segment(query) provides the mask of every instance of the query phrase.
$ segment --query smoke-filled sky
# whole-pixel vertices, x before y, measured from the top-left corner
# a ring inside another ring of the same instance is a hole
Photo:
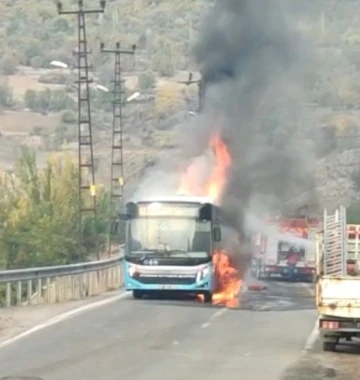
[[[210,162],[207,149],[208,137],[212,131],[220,129],[222,137],[229,147],[233,162],[226,192],[223,198],[223,204],[234,209],[234,204],[251,210],[262,211],[282,208],[287,201],[300,192],[312,187],[314,182],[313,171],[314,164],[313,147],[302,135],[310,126],[301,126],[302,106],[305,102],[303,87],[312,59],[312,48],[296,31],[294,14],[282,5],[280,0],[216,0],[204,19],[194,51],[194,58],[206,84],[205,108],[202,114],[179,131],[179,141],[181,148],[181,158],[185,165],[193,158],[199,162],[199,178],[209,170]],[[137,195],[167,195],[175,190],[179,179],[179,172],[173,169],[179,166],[179,156],[173,164],[167,152],[156,169],[146,178]],[[313,200],[315,194],[308,194]]]
[[[214,120],[213,115],[217,115],[222,133],[230,148],[233,159],[233,165],[227,191],[224,197],[225,204],[231,199],[238,199],[245,207],[277,209],[296,193],[312,186],[314,160],[311,146],[301,137],[302,129],[300,125],[302,108],[305,101],[303,87],[311,60],[312,49],[295,29],[295,16],[279,1],[259,0],[217,0],[205,20],[194,50],[197,63],[207,86],[206,105],[205,115],[209,115],[209,120]]]

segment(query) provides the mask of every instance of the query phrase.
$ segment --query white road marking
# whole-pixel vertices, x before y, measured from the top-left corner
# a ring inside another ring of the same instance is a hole
[[[224,307],[225,308],[222,308],[215,312],[210,318],[211,321],[219,317],[223,314],[228,311],[228,309]]]
[[[313,348],[316,341],[319,336],[319,331],[318,326],[319,322],[319,318],[317,318],[315,325],[313,329],[306,342],[303,352],[305,352],[312,349]]]
[[[202,324],[201,327],[202,328],[204,329],[210,326],[212,321],[214,321],[215,320],[228,311],[228,308],[224,307],[216,311],[209,319],[209,321]]]
[[[56,324],[60,322],[68,319],[83,312],[98,308],[117,301],[126,297],[128,295],[127,291],[117,295],[103,300],[94,302],[77,308],[66,312],[59,315],[33,327],[19,334],[0,343],[0,349],[1,349],[19,340],[37,332],[45,328]]]

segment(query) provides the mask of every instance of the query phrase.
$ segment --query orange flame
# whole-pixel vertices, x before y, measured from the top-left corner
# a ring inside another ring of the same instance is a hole
[[[198,178],[199,172],[196,161],[195,163],[190,164],[183,175],[182,176],[180,181],[180,185],[178,189],[178,193],[180,194],[187,195],[195,195],[204,196],[204,194],[202,190],[198,185]]]
[[[213,150],[215,158],[215,164],[204,185],[199,183],[199,168],[196,162],[190,164],[181,179],[179,188],[178,189],[178,193],[189,195],[195,195],[208,197],[213,203],[219,203],[221,197],[227,183],[228,172],[231,165],[231,156],[225,143],[220,137],[219,133],[215,133],[210,137],[209,146]]]
[[[213,150],[215,155],[216,163],[208,180],[206,186],[206,195],[215,202],[218,202],[224,190],[227,183],[227,177],[231,164],[231,157],[226,145],[217,132],[216,134],[212,135],[210,139],[210,146]]]
[[[217,292],[213,296],[213,304],[222,304],[230,308],[239,307],[239,294],[241,287],[241,281],[239,273],[231,264],[229,256],[226,251],[216,251],[213,255],[213,263],[215,267],[216,278],[217,284]]]
[[[214,153],[215,161],[214,165],[204,184],[201,184],[199,180],[201,169],[196,162],[192,163],[187,169],[181,179],[178,191],[180,194],[203,196],[208,197],[214,204],[219,204],[221,198],[227,184],[229,170],[231,166],[231,156],[225,143],[221,138],[219,133],[215,133],[210,137],[209,144]],[[215,251],[213,255],[213,259],[216,275],[217,290],[213,297],[213,303],[225,305],[227,307],[237,307],[239,303],[239,293],[241,285],[241,280],[238,271],[234,268],[226,251],[223,250],[219,251]]]

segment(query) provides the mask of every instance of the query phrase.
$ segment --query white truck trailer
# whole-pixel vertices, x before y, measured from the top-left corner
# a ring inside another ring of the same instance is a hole
[[[348,228],[346,224],[346,209],[342,206],[333,214],[328,214],[326,210],[324,212],[323,225],[322,231],[318,233],[317,239],[316,260],[317,266],[316,303],[319,316],[319,327],[323,350],[328,351],[335,351],[337,345],[340,339],[350,340],[354,337],[360,337],[360,288],[359,261],[354,265],[358,268],[353,267],[348,271],[349,256],[348,258]],[[354,255],[351,251],[351,261]]]

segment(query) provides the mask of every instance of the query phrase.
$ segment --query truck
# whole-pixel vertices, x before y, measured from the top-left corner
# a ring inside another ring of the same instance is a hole
[[[297,216],[293,217],[285,217],[265,218],[266,231],[258,234],[258,245],[261,247],[256,250],[253,266],[253,273],[257,278],[266,279],[275,276],[279,276],[291,280],[300,280],[313,282],[316,270],[315,267],[315,243],[316,233],[319,227],[319,221],[316,219],[311,219],[306,216]]]
[[[220,245],[223,227],[227,225],[220,208],[211,203],[207,198],[182,196],[149,198],[127,203],[125,212],[120,215],[121,219],[126,221],[125,253],[123,262],[124,276],[124,283],[126,291],[132,291],[134,298],[138,299],[148,295],[154,295],[162,293],[184,293],[201,295],[205,302],[211,302],[213,294],[217,288],[217,282],[216,269],[213,262],[213,256]]]
[[[346,208],[341,206],[331,215],[326,209],[324,212],[322,229],[317,233],[316,256],[316,303],[318,315],[318,325],[323,351],[334,351],[341,338],[350,341],[353,337],[360,337],[360,271],[359,248],[353,246],[353,240],[359,238],[354,233],[353,225],[348,226],[346,222]]]

